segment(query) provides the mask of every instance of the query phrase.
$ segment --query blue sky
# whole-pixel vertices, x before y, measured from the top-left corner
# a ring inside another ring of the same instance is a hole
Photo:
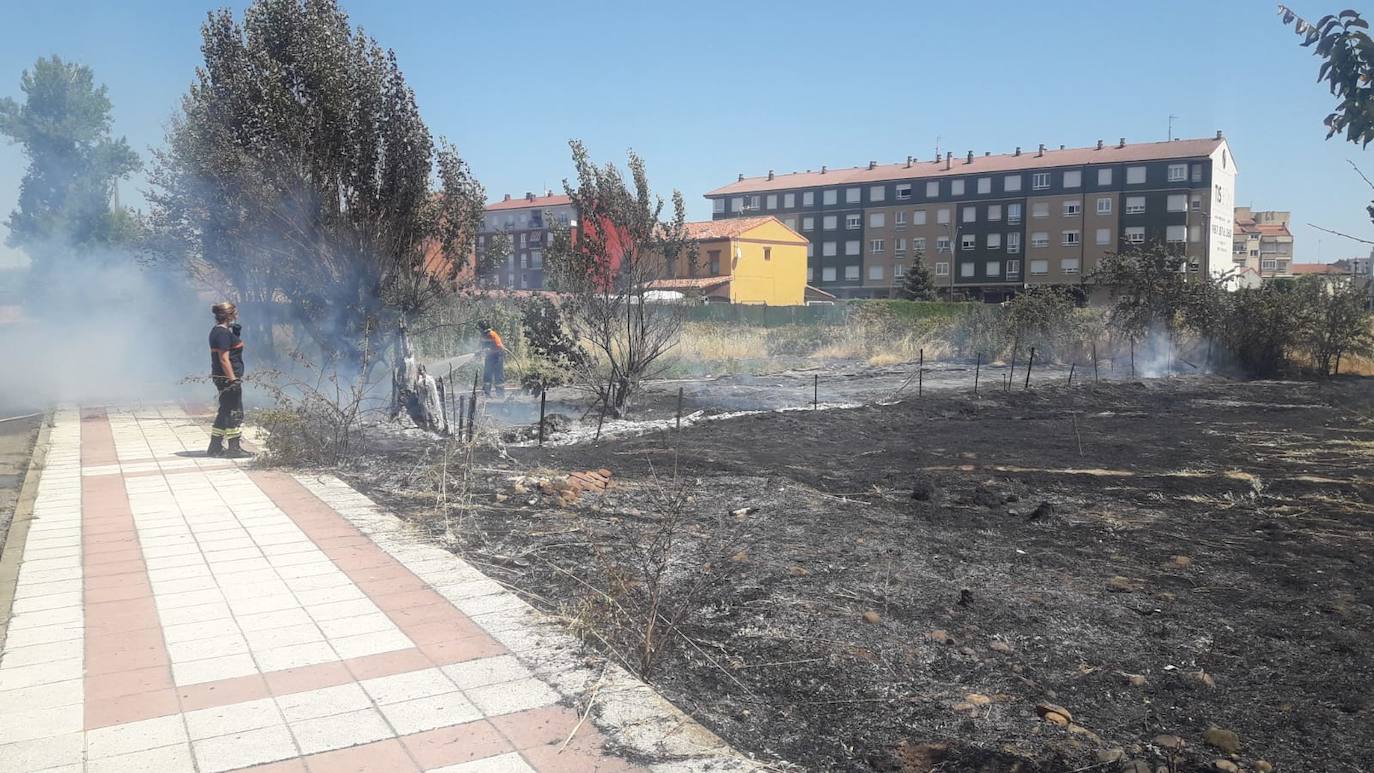
[[[1131,141],[1164,140],[1172,113],[1176,136],[1202,137],[1224,129],[1239,165],[1237,204],[1293,211],[1298,260],[1329,260],[1368,252],[1360,245],[1315,231],[1310,222],[1369,238],[1374,232],[1363,209],[1373,194],[1346,163],[1352,159],[1374,177],[1374,157],[1352,144],[1325,138],[1324,118],[1334,101],[1315,79],[1318,63],[1264,0],[1027,3],[793,2],[761,3],[695,2],[479,3],[430,0],[344,0],[353,21],[396,52],[433,133],[455,142],[492,197],[558,187],[570,170],[566,141],[581,137],[599,160],[622,160],[628,147],[645,156],[653,185],[684,192],[691,217],[709,218],[704,192],[746,174],[932,157],[938,136],[942,150],[1003,152],[1039,144],[1081,146],[1125,136]],[[145,156],[162,141],[163,127],[200,62],[198,29],[206,11],[223,4],[196,0],[5,1],[0,28],[0,95],[19,96],[19,74],[38,57],[55,53],[92,66],[114,101],[114,128]],[[0,214],[12,210],[25,163],[17,148],[0,145]],[[1295,9],[1312,19],[1345,6],[1332,0],[1294,0]],[[134,179],[121,190],[126,202],[141,206],[144,179]]]

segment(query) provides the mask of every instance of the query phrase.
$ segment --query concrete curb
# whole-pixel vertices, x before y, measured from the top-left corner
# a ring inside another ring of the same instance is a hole
[[[4,542],[3,553],[0,553],[0,652],[4,648],[16,589],[20,566],[34,509],[39,483],[49,447],[50,434],[54,416],[51,410],[44,414],[20,491]]]

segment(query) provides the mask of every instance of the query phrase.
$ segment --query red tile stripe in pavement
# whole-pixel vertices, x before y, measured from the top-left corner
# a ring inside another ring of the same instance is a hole
[[[82,477],[82,542],[85,670],[84,682],[84,726],[88,729],[177,712],[178,704],[168,656],[124,482],[119,476]],[[117,463],[111,427],[104,410],[82,410],[81,457],[83,466]]]

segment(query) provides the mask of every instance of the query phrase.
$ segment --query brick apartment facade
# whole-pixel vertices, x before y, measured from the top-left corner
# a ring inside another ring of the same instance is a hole
[[[1236,207],[1234,216],[1233,261],[1238,270],[1242,265],[1254,270],[1263,279],[1286,278],[1294,275],[1292,270],[1295,254],[1294,239],[1289,229],[1290,213],[1286,211],[1254,211],[1249,207]]]
[[[509,289],[542,289],[544,284],[544,254],[553,237],[549,217],[565,225],[576,225],[576,215],[571,199],[567,196],[547,192],[541,196],[526,192],[524,197],[516,198],[506,195],[502,201],[486,206],[483,223],[477,239],[477,252],[479,256],[485,253],[494,237],[503,234],[510,239],[510,253],[502,264],[496,266],[479,280],[485,285]]]
[[[1126,243],[1166,242],[1188,258],[1190,270],[1217,273],[1231,269],[1236,166],[1221,132],[1215,138],[1098,146],[1085,148],[990,154],[882,165],[745,178],[707,193],[716,219],[773,214],[809,240],[808,283],[845,299],[894,296],[913,260],[922,259],[944,294],[1000,301],[1031,285],[1081,286],[1102,257]]]

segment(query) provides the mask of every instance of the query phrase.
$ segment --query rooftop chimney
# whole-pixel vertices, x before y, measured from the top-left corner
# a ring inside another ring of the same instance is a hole
[[[1222,130],[1217,130],[1216,135],[1216,139],[1221,141],[1224,137]]]
[[[553,194],[552,189],[546,189],[545,194],[546,197],[551,197]]]
[[[1020,157],[1022,150],[1020,146],[1016,146],[1014,154],[1014,156]]]
[[[533,201],[535,197],[535,193],[526,191],[525,197],[527,201]]]
[[[952,153],[947,151],[945,158],[945,169],[947,170],[951,169]]]
[[[770,169],[768,172],[767,179],[771,181],[774,180],[774,171]]]
[[[973,159],[973,151],[969,150],[966,157],[966,164],[971,164]]]
[[[739,173],[738,176],[738,181],[743,181],[745,176],[741,173]]]
[[[869,170],[873,170],[877,167],[877,162],[875,161],[870,161],[868,167]]]
[[[1126,143],[1126,138],[1122,136],[1119,140],[1118,148],[1124,148]]]
[[[985,157],[990,157],[991,153],[990,151],[985,151],[984,156]]]
[[[1066,146],[1064,144],[1060,144],[1059,149],[1060,150],[1064,150]]]
[[[511,196],[510,194],[504,194],[503,201],[510,201],[512,197]]]
[[[1041,142],[1038,147],[1037,157],[1043,157],[1045,149],[1045,145]]]
[[[822,165],[820,172],[821,174],[825,174],[827,171],[827,167],[826,165]]]
[[[913,157],[909,154],[906,159],[906,165],[905,163],[906,168],[911,168],[913,161]]]
[[[1096,147],[1097,150],[1101,150],[1103,147],[1103,140],[1099,139],[1097,142]]]

